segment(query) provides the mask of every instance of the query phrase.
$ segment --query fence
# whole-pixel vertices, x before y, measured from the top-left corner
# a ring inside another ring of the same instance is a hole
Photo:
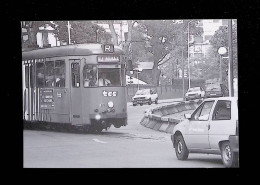
[[[152,89],[156,91],[159,97],[159,101],[161,99],[169,99],[182,98],[183,96],[183,91],[182,80],[178,79],[177,81],[176,79],[173,85],[162,85],[158,86],[148,85],[139,85],[139,89]],[[138,86],[136,85],[128,85],[127,88],[127,100],[131,102],[132,98],[135,94],[138,89]],[[205,82],[204,80],[191,80],[191,87],[199,86],[204,88]],[[186,92],[188,88],[188,80],[185,79],[184,86],[184,92]]]

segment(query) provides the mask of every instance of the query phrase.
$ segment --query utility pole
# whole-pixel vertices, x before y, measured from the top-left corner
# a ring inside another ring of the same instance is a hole
[[[220,72],[220,81],[222,84],[222,56],[220,54],[220,70],[219,68]]]
[[[69,36],[68,41],[69,46],[71,44],[70,35],[70,24],[68,20],[68,38]]]
[[[228,51],[229,57],[229,83],[230,81],[229,90],[229,94],[232,98],[234,96],[233,81],[233,60],[232,45],[232,19],[229,19],[228,22],[228,43],[229,47]]]
[[[184,84],[185,86],[184,81],[184,65],[183,52],[183,45],[182,47],[182,79],[183,93],[183,100],[185,100],[185,91]]]

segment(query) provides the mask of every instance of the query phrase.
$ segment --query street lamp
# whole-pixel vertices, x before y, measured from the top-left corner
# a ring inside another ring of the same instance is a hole
[[[70,27],[71,29],[69,21],[67,22],[68,26],[68,38],[69,36],[68,41],[69,46],[71,44],[70,33]]]
[[[193,21],[195,20],[192,20],[188,22],[188,86],[190,89],[190,72],[189,59],[189,54],[190,56],[189,51],[189,24]]]
[[[220,82],[222,82],[222,55],[226,54],[227,53],[227,49],[224,47],[220,47],[218,50],[218,52],[220,56]]]
[[[138,85],[138,91],[139,89],[139,79],[138,75],[140,71],[141,73],[142,69],[143,68],[137,68],[136,71],[137,71],[137,75]]]

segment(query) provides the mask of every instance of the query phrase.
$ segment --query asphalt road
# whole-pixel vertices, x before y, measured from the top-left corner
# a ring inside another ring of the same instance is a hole
[[[116,128],[112,127],[106,131],[106,130],[99,134],[87,134],[49,131],[24,130],[23,142],[24,146],[24,159],[23,163],[25,168],[224,168],[220,155],[194,154],[190,154],[188,160],[184,161],[179,161],[176,157],[170,138],[170,134],[156,131],[142,126],[139,122],[143,116],[143,112],[147,109],[169,103],[170,103],[174,100],[160,101],[158,105],[153,104],[133,107],[130,102],[128,105],[128,124],[126,127]]]

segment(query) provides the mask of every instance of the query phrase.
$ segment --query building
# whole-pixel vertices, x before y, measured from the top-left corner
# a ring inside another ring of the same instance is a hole
[[[189,48],[189,53],[190,59],[197,58],[206,57],[211,47],[210,40],[218,29],[219,29],[220,26],[227,26],[227,19],[204,19],[206,20],[201,20],[199,21],[197,26],[201,27],[203,28],[203,32],[202,36],[198,37],[195,37],[191,36],[191,42]],[[190,64],[192,65],[200,62],[202,61],[195,61]]]

